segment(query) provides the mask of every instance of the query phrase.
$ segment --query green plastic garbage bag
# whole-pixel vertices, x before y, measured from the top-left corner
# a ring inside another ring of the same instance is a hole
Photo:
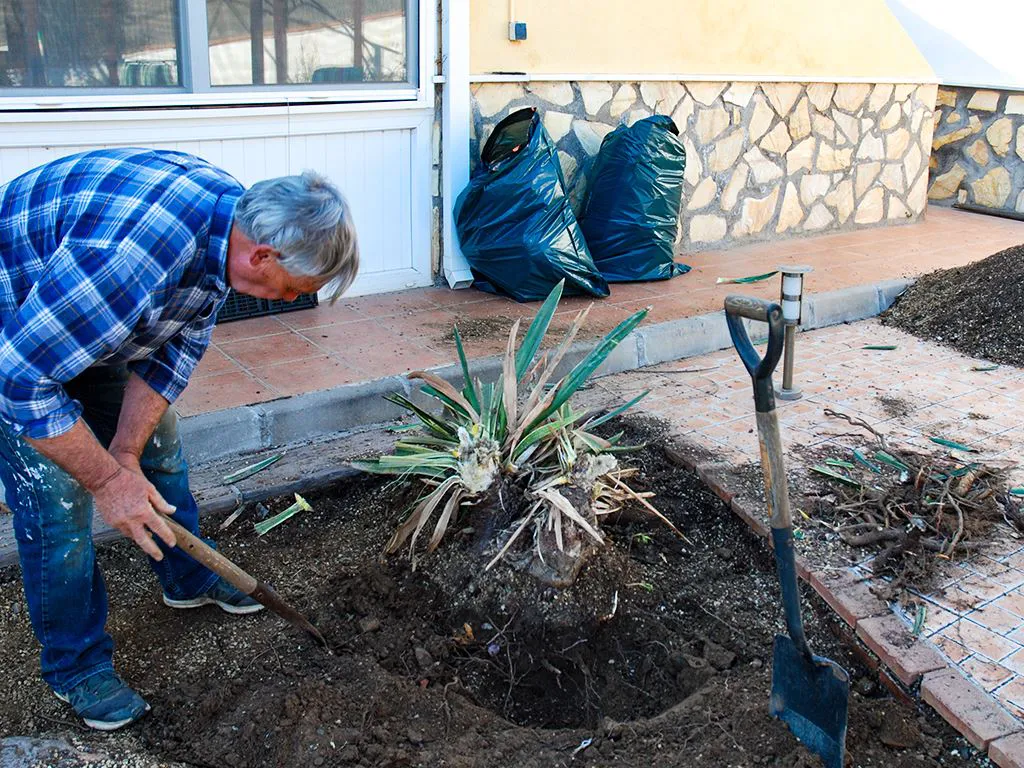
[[[666,279],[690,271],[688,266],[674,262],[674,247],[678,230],[686,152],[671,117],[659,115],[640,120],[629,127],[621,125],[605,137],[589,177],[588,187],[579,221],[595,264],[608,282],[648,281]]]
[[[454,205],[455,226],[461,247],[473,271],[477,288],[506,294],[519,301],[543,300],[560,280],[565,280],[565,293],[606,297],[609,293],[607,283],[595,266],[565,193],[565,185],[553,143],[544,128],[534,107],[512,113],[498,124],[484,146],[481,163]]]

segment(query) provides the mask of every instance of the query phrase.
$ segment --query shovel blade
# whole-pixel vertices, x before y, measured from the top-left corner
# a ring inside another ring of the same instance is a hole
[[[809,659],[799,651],[790,636],[776,635],[774,645],[770,714],[784,721],[799,741],[822,758],[825,768],[843,768],[844,764],[849,692],[849,675],[841,666],[829,659],[812,655]]]

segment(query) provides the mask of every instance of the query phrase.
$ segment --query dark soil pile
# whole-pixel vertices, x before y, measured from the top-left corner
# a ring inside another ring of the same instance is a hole
[[[1024,304],[1024,244],[1007,249],[982,260],[962,267],[937,271],[922,277],[904,293],[882,317],[882,323],[900,328],[916,336],[949,346],[969,356],[1017,366],[1024,365],[1024,346],[1020,341],[1024,334],[1024,315],[1020,312]]]
[[[39,735],[75,733],[100,751],[143,755],[154,765],[169,761],[220,768],[267,766],[419,766],[547,768],[551,766],[812,766],[820,764],[767,712],[772,637],[782,627],[773,564],[767,548],[695,476],[672,463],[657,442],[634,456],[640,467],[636,488],[656,491],[659,508],[693,541],[686,545],[657,522],[627,516],[605,529],[614,545],[585,568],[574,588],[561,592],[496,591],[493,580],[453,581],[465,552],[456,538],[413,572],[402,558],[380,563],[381,550],[405,508],[395,488],[367,477],[309,497],[316,511],[301,514],[260,539],[254,536],[251,517],[243,517],[218,538],[223,550],[296,603],[325,633],[334,651],[329,656],[274,616],[229,617],[212,608],[177,613],[159,605],[157,587],[136,550],[122,543],[100,552],[113,600],[110,627],[117,643],[120,671],[152,702],[153,714],[131,730],[107,736],[80,732],[69,712],[38,682],[36,649],[25,616],[17,572],[7,572],[0,581],[0,690],[0,733]],[[808,599],[805,612],[812,647],[849,668],[853,681],[848,742],[852,766],[982,766],[988,762],[931,712],[892,697],[854,651],[844,628],[821,603]],[[586,616],[577,626],[543,617]],[[489,585],[478,603],[468,597]]]

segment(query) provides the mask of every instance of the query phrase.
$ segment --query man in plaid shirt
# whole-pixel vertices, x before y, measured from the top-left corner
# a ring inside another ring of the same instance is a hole
[[[198,533],[198,509],[188,487],[188,473],[171,404],[180,395],[209,342],[216,315],[230,288],[259,298],[293,300],[300,294],[326,289],[334,299],[349,286],[358,268],[358,248],[347,204],[334,186],[312,173],[263,181],[246,190],[225,172],[196,157],[176,152],[113,148],[66,157],[36,169],[0,187],[0,476],[14,521],[30,618],[41,647],[43,679],[92,727],[112,731],[141,717],[150,707],[113,672],[111,637],[106,632],[107,597],[91,539],[92,509],[149,554],[167,605],[183,609],[212,603],[231,613],[250,613],[261,607],[175,548],[173,533],[157,513],[169,514],[194,533]]]

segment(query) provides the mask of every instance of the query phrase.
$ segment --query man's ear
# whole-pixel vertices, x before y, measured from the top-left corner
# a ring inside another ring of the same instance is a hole
[[[265,244],[258,244],[250,251],[249,258],[249,262],[252,267],[259,268],[267,265],[277,259],[277,252],[272,246]]]

